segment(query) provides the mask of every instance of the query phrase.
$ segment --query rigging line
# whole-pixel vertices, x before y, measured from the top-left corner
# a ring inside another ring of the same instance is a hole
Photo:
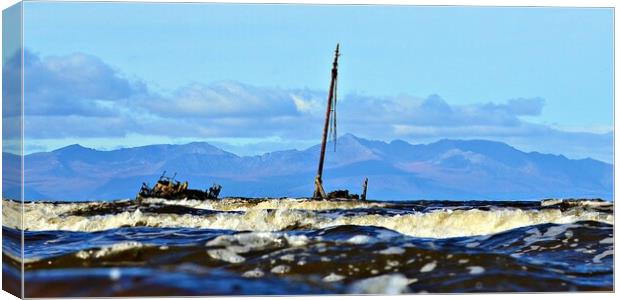
[[[330,110],[330,119],[329,124],[327,138],[329,142],[332,138],[333,134],[332,135],[333,129],[333,118],[331,118],[331,115],[333,115],[333,107],[331,107]]]
[[[337,136],[337,113],[336,115],[337,109],[337,76],[334,81],[334,97],[333,116],[333,132],[334,148],[334,152],[336,152]]]
[[[337,134],[337,118],[336,114],[337,96],[337,79],[338,78],[334,79],[334,89],[332,94],[334,95],[333,99],[333,103],[330,109],[330,114],[331,112],[332,117],[330,120],[328,132],[328,136],[334,143],[334,152],[336,152]]]
[[[335,109],[336,101],[337,101],[335,93],[335,89],[336,79],[334,79],[334,84],[332,96],[333,94],[334,96],[331,107],[330,108],[330,115],[331,117],[329,123],[328,132],[327,137],[328,135],[328,140],[333,141],[334,141],[335,144],[335,136],[334,134],[336,121],[335,118],[335,113],[336,113]]]

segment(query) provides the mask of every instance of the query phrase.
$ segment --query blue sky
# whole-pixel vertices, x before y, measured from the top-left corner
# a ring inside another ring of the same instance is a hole
[[[387,140],[399,138],[413,143],[428,142],[442,138],[481,138],[505,141],[523,149],[565,154],[570,157],[593,157],[610,161],[612,153],[613,107],[613,9],[372,6],[262,5],[103,3],[55,3],[31,2],[24,5],[24,41],[33,74],[39,74],[26,89],[26,100],[41,103],[26,113],[32,116],[26,126],[27,152],[53,149],[74,142],[104,149],[145,144],[206,140],[243,155],[285,148],[302,148],[318,142],[325,92],[329,82],[329,69],[335,44],[340,41],[342,49],[339,85],[341,130],[364,137]]]

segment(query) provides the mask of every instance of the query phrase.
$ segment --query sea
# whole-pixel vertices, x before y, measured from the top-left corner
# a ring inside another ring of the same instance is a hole
[[[68,297],[251,295],[379,294],[426,293],[539,292],[613,291],[614,219],[612,202],[588,199],[549,199],[537,201],[383,201],[225,198],[211,201],[146,199],[139,205],[131,200],[104,202],[25,202],[3,200],[3,287],[18,286],[23,262],[26,297]],[[24,239],[23,258],[21,248],[22,229]]]

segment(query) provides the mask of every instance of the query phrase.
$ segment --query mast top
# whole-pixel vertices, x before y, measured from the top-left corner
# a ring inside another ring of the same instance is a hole
[[[340,56],[339,49],[339,44],[338,42],[335,50],[334,63],[333,62],[335,69],[337,66],[338,57]]]

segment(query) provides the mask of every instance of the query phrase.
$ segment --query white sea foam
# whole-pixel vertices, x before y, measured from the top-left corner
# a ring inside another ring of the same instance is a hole
[[[429,272],[433,271],[436,267],[437,266],[437,262],[435,261],[428,263],[423,266],[420,270],[421,273]]]
[[[325,276],[322,280],[326,282],[334,282],[344,280],[342,279],[346,278],[345,276],[336,274],[334,273],[330,273],[329,275]]]
[[[259,278],[264,276],[264,272],[261,270],[257,268],[256,269],[250,270],[243,273],[242,276],[248,278]]]
[[[86,260],[86,259],[99,258],[107,256],[132,249],[141,248],[147,245],[136,241],[124,241],[98,249],[81,250],[74,255],[80,258]]]
[[[356,235],[346,240],[350,243],[355,244],[364,244],[372,242],[370,241],[375,241],[376,239],[366,235]]]
[[[342,225],[375,226],[382,227],[412,236],[438,238],[491,234],[515,228],[546,223],[568,224],[580,221],[596,221],[613,224],[613,214],[586,209],[579,207],[562,211],[558,209],[526,210],[515,208],[499,208],[488,210],[460,210],[440,209],[425,213],[417,212],[388,216],[376,214],[352,215],[324,214],[319,210],[340,207],[354,207],[367,204],[361,202],[325,201],[315,201],[291,199],[275,199],[255,203],[251,201],[231,200],[227,203],[218,204],[215,200],[202,205],[221,206],[216,208],[222,211],[209,215],[143,213],[141,210],[127,211],[115,214],[84,216],[69,215],[70,210],[85,209],[101,204],[95,203],[69,203],[65,204],[39,203],[24,203],[24,227],[18,218],[10,217],[21,212],[20,203],[11,201],[3,201],[3,214],[5,226],[33,231],[40,230],[97,231],[127,226],[178,227],[270,232],[285,230],[289,228],[310,228],[319,229]],[[567,228],[552,228],[543,233],[534,234],[532,238],[553,238]],[[365,238],[361,236],[350,239],[351,243],[368,243],[382,238],[378,236]],[[294,237],[288,237],[288,242],[293,242]],[[298,242],[303,243],[303,237],[299,237]],[[184,200],[193,203],[193,200]]]
[[[485,272],[485,269],[483,267],[479,266],[470,266],[466,268],[469,270],[469,273],[474,275],[477,274],[481,274]]]
[[[382,275],[361,280],[352,284],[348,291],[349,293],[358,294],[400,294],[409,292],[408,286],[410,282],[408,278],[401,274],[396,274]]]
[[[292,209],[311,210],[315,211],[337,209],[367,208],[374,207],[384,207],[385,203],[375,202],[347,201],[325,201],[300,198],[264,199],[256,199],[252,200],[233,198],[228,198],[216,200],[171,200],[155,198],[142,200],[146,204],[155,204],[178,205],[199,209],[204,209],[222,211],[241,211],[254,210],[277,209]]]
[[[592,260],[595,263],[601,263],[603,258],[607,256],[615,254],[613,250],[607,250],[595,256]]]
[[[290,266],[286,265],[277,265],[271,269],[271,272],[277,274],[282,274],[286,273],[290,271]]]
[[[551,206],[559,204],[564,204],[564,205],[576,207],[576,206],[587,207],[596,207],[602,209],[613,209],[613,203],[605,201],[599,200],[594,200],[572,199],[548,199],[541,201],[541,206],[545,207],[546,206]]]
[[[212,249],[207,251],[210,257],[215,259],[220,260],[231,263],[240,263],[245,261],[245,258],[239,255],[230,249],[222,248],[224,249]]]
[[[387,248],[378,252],[378,253],[386,255],[401,254],[405,253],[405,249],[398,247],[390,247],[388,248]]]

